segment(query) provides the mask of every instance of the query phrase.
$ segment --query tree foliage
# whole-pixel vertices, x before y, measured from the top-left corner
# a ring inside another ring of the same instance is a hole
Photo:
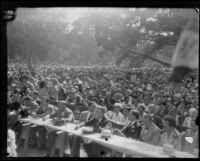
[[[118,12],[115,11],[115,9],[102,10],[96,10],[81,18],[82,19],[90,20],[90,22],[95,28],[95,35],[98,46],[103,47],[103,51],[100,52],[100,54],[105,54],[110,51],[118,58],[116,63],[119,64],[128,57],[132,60],[130,65],[143,65],[144,60],[148,58],[154,60],[155,53],[162,49],[166,45],[176,45],[178,39],[180,35],[183,28],[190,19],[195,16],[198,16],[193,9],[136,9],[132,10],[122,9]],[[168,65],[168,64],[158,60],[162,65]]]
[[[12,58],[18,56],[23,59],[46,60],[47,58],[50,60],[58,60],[61,62],[73,65],[108,64],[115,58],[115,64],[120,65],[126,58],[130,62],[129,67],[144,65],[145,59],[150,59],[164,65],[170,65],[158,59],[154,55],[167,45],[176,45],[178,39],[186,23],[194,16],[198,16],[194,9],[143,9],[139,8],[131,9],[100,8],[90,9],[86,12],[82,13],[80,17],[71,24],[72,28],[70,31],[68,17],[71,15],[66,15],[66,8],[46,9],[36,8],[38,9],[22,9],[18,10],[17,16],[16,20],[8,25],[8,37],[9,57]]]

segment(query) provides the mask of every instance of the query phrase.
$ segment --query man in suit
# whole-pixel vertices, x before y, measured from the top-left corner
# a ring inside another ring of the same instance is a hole
[[[157,145],[159,144],[160,133],[160,129],[159,128],[152,120],[152,119],[151,115],[147,114],[143,117],[143,121],[144,125],[142,128],[140,136],[141,141],[143,141],[150,144]]]
[[[39,106],[37,103],[33,102],[33,101],[32,97],[28,96],[27,96],[23,98],[23,101],[22,101],[25,106],[25,109],[27,109],[29,115],[35,117],[37,115],[36,112],[38,110]],[[29,131],[30,137],[30,143],[32,147],[35,147],[37,144],[37,137],[36,132],[37,132],[36,128],[29,128],[25,127],[21,130],[26,131],[27,131],[28,134],[28,131],[26,130],[31,130]],[[21,112],[24,111],[23,109]]]
[[[107,125],[108,121],[104,116],[105,112],[106,112],[106,108],[101,106],[97,106],[95,112],[94,118],[93,118],[89,120],[84,123],[81,123],[76,126],[75,129],[79,129],[81,127],[86,126],[93,127],[93,132],[101,132],[102,129]],[[93,142],[89,142],[91,143],[84,143],[84,147],[88,155],[88,157],[95,156],[100,156],[100,152],[102,148],[103,147]],[[71,142],[72,145],[71,154],[72,157],[80,157],[80,144],[83,139],[79,136],[74,136],[72,141]]]
[[[65,101],[59,101],[57,106],[57,110],[49,116],[53,119],[53,123],[55,127],[56,126],[62,125],[66,123],[69,123],[74,122],[74,117],[73,113],[70,109],[66,107],[66,105]],[[48,151],[47,156],[49,155],[54,144],[57,138],[56,133],[56,131],[49,131],[48,134],[47,142],[48,146],[46,147],[48,147]],[[64,142],[66,141],[64,140],[63,140]]]
[[[140,133],[142,128],[140,124],[138,123],[139,115],[137,111],[135,110],[131,110],[129,113],[128,117],[130,122],[130,123],[121,130],[119,131],[118,129],[116,134],[118,134],[125,137],[134,139],[138,139],[140,137]],[[115,129],[114,134],[116,131]]]
[[[79,123],[83,123],[87,122],[87,121],[92,119],[93,118],[94,118],[95,109],[97,105],[95,102],[88,102],[88,110],[86,111],[81,112],[79,119],[76,121]],[[73,151],[72,148],[73,144],[73,140],[77,139],[76,138],[76,136],[72,134],[68,134],[67,138],[68,138],[69,143],[70,147],[70,150]]]
[[[114,130],[113,134],[119,135],[125,137],[133,139],[139,139],[141,130],[142,128],[138,121],[139,117],[139,113],[135,110],[131,110],[129,113],[128,117],[130,122],[129,124],[125,126],[122,130]],[[116,157],[120,155],[121,158],[122,154],[118,152],[114,151],[113,150],[111,156],[114,157]],[[130,156],[125,155],[128,157]]]
[[[94,113],[96,105],[96,103],[92,102],[90,102],[88,108],[88,110],[86,111],[81,112],[80,121],[81,122],[85,122],[93,118],[94,117]]]
[[[48,97],[43,97],[41,101],[41,105],[40,106],[36,112],[37,113],[37,117],[43,118],[44,120],[48,117],[53,113],[55,112],[55,107],[53,105],[49,104],[49,102]],[[38,126],[37,129],[38,134],[37,147],[39,149],[43,149],[45,148],[46,138],[46,130],[44,126]]]
[[[156,105],[152,104],[150,104],[149,107],[149,112],[152,118],[152,121],[161,129],[163,129],[163,124],[162,120],[156,113],[156,112],[158,108]]]

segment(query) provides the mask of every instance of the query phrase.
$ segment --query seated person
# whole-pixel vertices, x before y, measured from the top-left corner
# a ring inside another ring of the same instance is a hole
[[[152,118],[149,114],[145,114],[147,115],[144,115],[143,120],[144,126],[142,128],[140,136],[141,141],[143,141],[150,144],[157,145],[159,144],[160,132],[160,130],[158,126],[154,123],[153,124]]]
[[[22,101],[24,106],[28,109],[30,115],[32,116],[36,116],[36,112],[39,107],[37,103],[33,102],[33,99],[29,96],[25,96],[27,97],[24,97]]]
[[[49,98],[53,98],[51,99],[56,100],[58,99],[58,90],[56,86],[58,84],[58,80],[56,78],[52,78],[51,81],[51,86],[49,87],[48,94]]]
[[[77,123],[83,123],[87,121],[92,119],[93,117],[94,119],[94,114],[97,104],[94,102],[89,102],[88,105],[88,110],[86,111],[81,112],[81,113],[80,115],[80,110],[78,109],[75,110],[75,113],[79,112],[79,117],[77,117],[76,122]],[[68,136],[67,136],[70,143],[70,148],[72,152],[72,140],[73,140],[75,136],[72,134],[68,134]],[[77,116],[76,114],[75,116]]]
[[[123,119],[122,124],[127,125],[129,122],[129,117],[130,107],[129,107],[125,105],[122,111],[123,117],[124,115],[124,121]]]
[[[50,117],[51,114],[54,113],[55,109],[56,108],[52,105],[47,102],[49,102],[47,98],[48,97],[43,97],[41,103],[41,104],[38,110],[36,111],[37,117],[42,118],[45,120],[46,119],[49,117]],[[46,138],[46,130],[44,126],[38,126],[37,132],[38,134],[37,148],[40,149],[41,149],[45,148]]]
[[[192,143],[194,142],[196,141],[195,138],[197,136],[198,132],[198,127],[195,123],[195,122],[191,120],[190,122],[190,126],[191,128],[186,130],[185,132],[182,132],[182,149],[183,151],[191,153],[194,152],[195,147],[193,145],[196,144],[195,142],[194,144]],[[185,140],[186,137],[192,137],[193,140],[193,142],[188,142],[188,141]]]
[[[39,96],[39,92],[38,91],[34,91],[30,94],[32,94],[33,103],[34,102],[38,104],[38,102],[40,102]]]
[[[36,115],[36,111],[37,111],[39,107],[37,103],[33,102],[32,98],[28,96],[27,96],[23,98],[24,109],[22,107],[22,111],[25,111],[26,108],[28,115],[29,116],[36,117],[37,113]],[[30,142],[31,146],[35,147],[37,144],[37,139],[36,130],[35,128],[31,128],[29,133],[30,135]],[[29,128],[24,128],[21,130],[29,130]],[[22,113],[21,111],[20,113]]]
[[[121,123],[122,123],[124,119],[124,118],[123,114],[119,111],[122,109],[122,105],[120,103],[116,103],[115,102],[113,111],[109,111],[105,113],[105,115],[106,119],[112,122],[118,123],[116,122]]]
[[[73,111],[75,121],[75,125],[76,124],[80,122],[81,112],[79,108],[77,108]]]
[[[81,112],[80,122],[81,120],[81,122],[85,122],[93,118],[94,116],[94,112],[97,104],[93,102],[92,102],[88,104],[88,110],[86,111]]]
[[[185,127],[189,127],[190,129],[190,122],[191,120],[195,121],[198,115],[198,111],[194,108],[190,108],[189,111],[190,116],[185,118],[185,119],[183,123],[184,128]]]
[[[97,132],[101,132],[102,128],[103,128],[107,125],[108,121],[105,117],[104,115],[106,111],[106,108],[101,106],[97,106],[96,109],[95,113],[94,118],[93,118],[89,120],[84,123],[81,123],[77,125],[75,129],[77,129],[84,126],[88,126],[93,127],[94,130],[92,131]],[[104,147],[93,142],[87,143],[89,144],[84,143],[84,147],[88,155],[88,157],[95,156],[97,157],[100,156],[100,152],[103,147],[104,151],[105,151]],[[74,136],[72,141],[71,139],[70,141],[72,145],[71,154],[72,157],[80,157],[80,144],[82,140],[83,139],[79,136]]]
[[[74,122],[74,118],[73,113],[70,109],[65,106],[65,102],[63,101],[59,101],[57,106],[57,110],[53,113],[50,116],[51,120],[52,118],[55,126],[58,125],[62,125],[66,123],[72,123]],[[48,157],[54,144],[56,139],[56,131],[50,131],[49,133],[48,131],[47,143],[48,151],[47,155]]]
[[[10,129],[8,129],[7,145],[7,149],[8,157],[17,157],[17,156],[16,147],[17,149],[16,145],[15,132]]]
[[[170,116],[165,116],[164,121],[164,129],[161,130],[160,141],[159,145],[162,146],[165,144],[172,144],[176,150],[181,150],[181,136],[179,132],[175,129],[175,125],[176,123],[174,118]]]
[[[141,122],[142,124],[144,116],[148,113],[145,111],[145,106],[141,104],[141,105],[138,106],[139,118],[139,122]]]
[[[161,118],[156,114],[158,107],[156,105],[152,104],[150,104],[149,107],[149,112],[152,118],[152,120],[161,130],[163,127],[163,123]]]
[[[137,111],[135,110],[131,110],[129,113],[128,117],[130,122],[130,123],[121,130],[114,130],[113,134],[115,134],[125,137],[133,139],[139,139],[141,130],[142,128],[140,124],[138,122],[139,115]],[[119,153],[121,157],[122,155],[122,154],[118,152],[114,151],[113,150],[111,156],[114,157],[119,156]]]
[[[129,123],[129,124],[125,126],[122,130],[114,130],[114,135],[115,133],[121,136],[134,139],[138,139],[140,136],[141,129],[142,129],[140,124],[138,122],[139,115],[137,111],[135,110],[131,110],[129,113],[128,117],[130,122]]]

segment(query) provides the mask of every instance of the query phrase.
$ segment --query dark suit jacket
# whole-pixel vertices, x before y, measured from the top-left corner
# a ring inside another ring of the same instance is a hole
[[[94,128],[94,132],[101,132],[101,129],[99,128],[103,128],[107,125],[108,121],[104,116],[100,122],[98,122],[100,121],[94,118],[90,120],[89,119],[86,123],[85,121],[85,126],[92,126]]]
[[[164,126],[161,118],[156,114],[155,113],[152,117],[153,122],[161,129],[163,129]]]
[[[140,124],[136,121],[137,122],[132,123],[134,122],[131,122],[126,126],[122,129],[123,134],[127,137],[131,137],[133,139],[138,139],[140,137],[140,133],[142,128]]]
[[[92,118],[91,113],[88,109],[87,111],[85,111],[81,112],[80,118],[80,122],[85,122],[91,119]]]

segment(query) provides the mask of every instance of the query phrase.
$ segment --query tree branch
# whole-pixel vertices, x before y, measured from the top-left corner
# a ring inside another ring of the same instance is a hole
[[[127,48],[121,47],[121,48],[130,52],[134,54],[135,55],[150,59],[163,65],[169,67],[172,65],[168,63],[158,59],[152,57],[146,54],[140,54],[135,51],[132,50]]]

